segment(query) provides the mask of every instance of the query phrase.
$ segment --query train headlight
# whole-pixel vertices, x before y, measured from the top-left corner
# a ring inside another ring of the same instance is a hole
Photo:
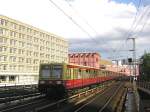
[[[50,81],[49,80],[49,84],[52,84],[54,82]]]
[[[61,84],[61,81],[57,81],[56,84]]]
[[[45,81],[40,81],[40,84],[45,84]]]

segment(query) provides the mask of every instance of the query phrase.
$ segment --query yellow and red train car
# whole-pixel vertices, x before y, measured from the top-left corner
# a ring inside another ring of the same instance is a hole
[[[103,70],[98,69],[93,67],[79,65],[62,63],[52,63],[48,64],[41,64],[40,68],[39,77],[39,85],[38,83],[39,91],[41,92],[51,96],[55,95],[59,96],[64,96],[69,91],[73,91],[79,89],[81,89],[92,86],[92,85],[96,85],[106,81],[112,80],[116,78],[120,77],[121,74],[109,71]]]

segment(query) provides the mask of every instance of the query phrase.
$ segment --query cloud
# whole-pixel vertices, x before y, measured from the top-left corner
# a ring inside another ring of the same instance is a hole
[[[126,33],[130,28],[134,20],[135,15],[137,11],[136,6],[132,3],[126,4],[128,3],[119,3],[115,1],[107,0],[66,0],[67,2],[64,0],[53,0],[59,7],[65,11],[65,13],[69,15],[69,19],[60,11],[48,0],[22,0],[24,1],[18,0],[2,0],[0,6],[0,14],[2,14],[13,18],[32,25],[41,29],[54,33],[63,37],[69,40],[70,44],[69,51],[97,51],[101,53],[105,58],[111,56],[114,50],[119,49],[130,49],[127,47],[131,47],[131,45],[126,46],[126,45],[122,46],[122,43],[125,43]],[[149,40],[149,33],[150,25],[147,23],[146,27],[142,33],[139,38],[141,38]],[[138,45],[146,43],[145,47],[149,43],[138,41]],[[79,26],[75,25],[70,19],[74,19]],[[88,34],[81,30],[82,27]],[[142,4],[148,4],[148,1]],[[71,7],[67,3],[68,1],[70,3]],[[141,27],[144,23],[140,23]],[[139,33],[136,30],[135,33]],[[132,44],[130,41],[128,44]],[[138,49],[142,49],[140,48],[137,46]],[[73,7],[74,9],[70,8]]]

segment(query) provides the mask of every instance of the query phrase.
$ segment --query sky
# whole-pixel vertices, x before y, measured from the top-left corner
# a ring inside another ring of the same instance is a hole
[[[149,8],[150,6],[150,0],[0,0],[0,14],[23,22],[39,28],[44,30],[58,35],[68,40],[69,40],[69,52],[99,52],[103,58],[110,59],[122,59],[133,56],[129,50],[133,49],[132,46],[133,45],[132,41],[127,39],[132,37],[136,38],[136,51],[137,57],[140,57],[145,51],[150,52],[150,20],[149,22],[150,14]]]

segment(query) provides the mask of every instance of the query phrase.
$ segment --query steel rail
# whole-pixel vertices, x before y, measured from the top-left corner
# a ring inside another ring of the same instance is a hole
[[[18,108],[22,108],[21,107],[30,105],[41,102],[41,100],[37,101],[35,101],[21,105],[16,105],[18,106],[8,108],[6,109],[0,110],[0,112],[8,112],[6,111],[12,112],[10,111]],[[42,95],[40,94],[36,96],[28,97],[26,98],[13,101],[13,102],[17,102],[18,100],[18,103],[22,102],[26,100],[34,100],[38,98],[42,98],[42,100],[45,100],[43,98],[45,98],[45,95]],[[6,104],[8,103],[4,103],[4,105]],[[5,108],[4,106],[3,108]],[[0,109],[1,109],[1,108],[0,107]]]
[[[108,89],[107,90],[102,92],[99,96],[97,96],[90,101],[80,107],[73,112],[78,112],[79,111],[86,106],[94,101],[94,100],[103,95],[111,89],[114,87],[112,87]]]
[[[103,112],[104,110],[112,100],[116,95],[120,89],[123,85],[123,84],[119,86],[115,92],[107,101],[104,105],[99,111],[99,112]]]
[[[47,105],[42,106],[38,107],[40,106],[36,107],[34,107],[34,112],[38,112],[39,111],[47,108],[52,106],[59,105],[63,102],[67,100],[76,99],[81,97],[86,94],[91,93],[93,93],[93,95],[95,91],[95,94],[98,93],[97,91],[103,91],[101,90],[105,88],[100,88],[100,85],[99,87],[91,89],[81,93],[79,93],[75,95],[71,96],[68,98],[59,100],[59,101],[51,103]],[[17,106],[0,111],[3,112],[9,112],[13,110],[22,109],[24,109],[26,107],[33,106],[34,104],[38,104],[43,102],[37,101],[34,102],[32,102],[25,104]]]
[[[102,89],[100,89],[100,87],[96,87],[96,88],[91,89],[84,92],[79,93],[70,97],[69,98],[63,99],[53,103],[41,107],[39,107],[35,109],[35,112],[38,112],[43,110],[47,108],[49,108],[56,105],[59,105],[61,103],[68,100],[70,100],[75,98],[79,98],[84,95],[89,93],[89,92],[92,92],[93,93],[93,95],[90,95],[90,96],[93,96],[103,90]],[[98,92],[95,92],[95,91],[97,91],[97,89],[100,89],[100,90],[98,90]],[[103,88],[103,89],[105,89]],[[94,93],[93,93],[94,92]],[[77,104],[77,103],[76,104]]]
[[[36,108],[35,111],[36,112],[37,112],[44,109],[48,108],[55,105],[58,105],[63,102],[69,100],[79,97],[81,97],[83,95],[88,93],[89,92],[94,92],[92,91],[96,90],[96,88],[92,89],[91,89],[81,93],[79,93],[68,98],[64,99],[58,101],[44,106]]]
[[[37,92],[37,93],[28,94],[24,95],[19,95],[10,97],[6,97],[0,98],[0,105],[4,103],[5,103],[5,104],[9,102],[9,103],[18,101],[19,100],[25,100],[32,97],[41,96],[41,93]]]

